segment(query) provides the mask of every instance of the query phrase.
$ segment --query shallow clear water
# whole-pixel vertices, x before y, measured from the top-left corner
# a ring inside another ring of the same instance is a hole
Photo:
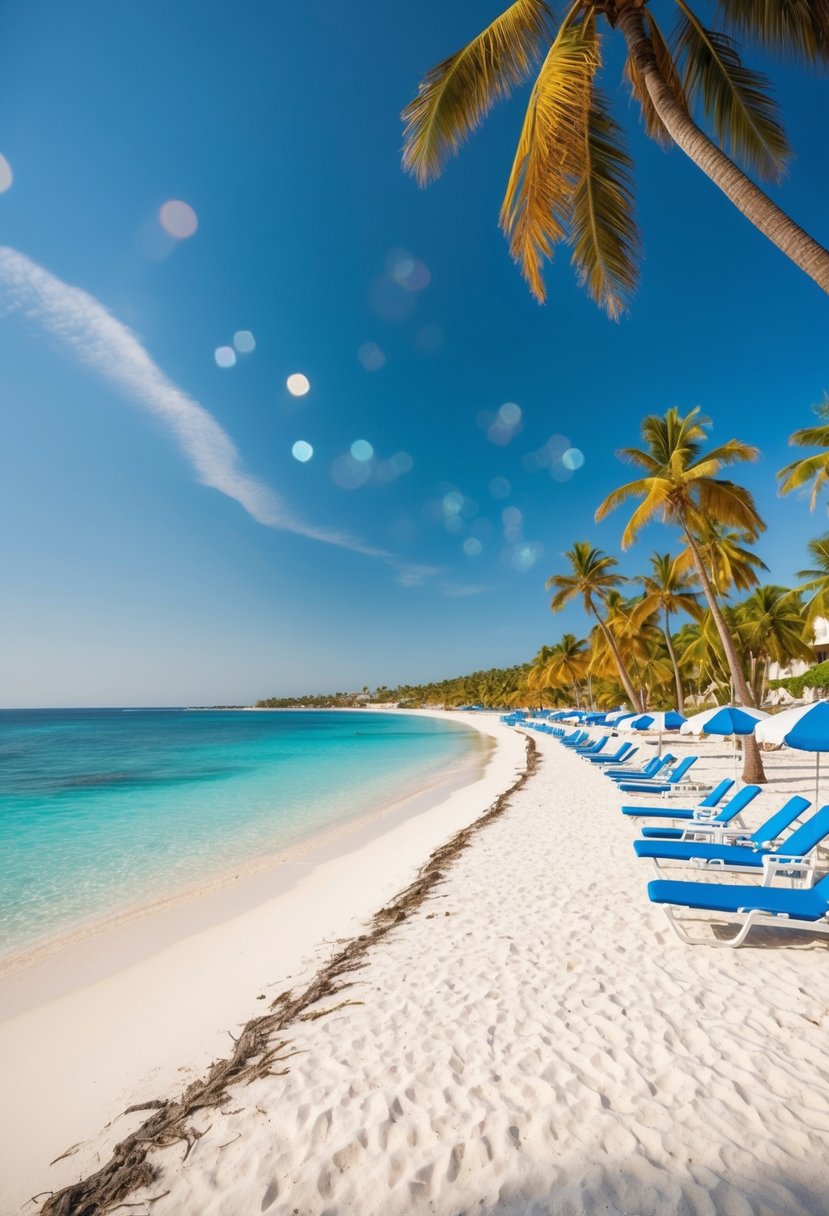
[[[0,711],[0,953],[15,950],[93,918],[166,894],[394,801],[399,794],[432,783],[481,743],[481,735],[453,722],[372,713],[111,710]]]

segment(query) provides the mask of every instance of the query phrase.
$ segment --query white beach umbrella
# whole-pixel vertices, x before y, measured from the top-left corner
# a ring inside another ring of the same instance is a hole
[[[662,738],[664,732],[679,731],[685,721],[684,717],[674,710],[667,711],[655,711],[632,715],[617,724],[617,729],[625,731],[658,731],[658,752],[661,756]]]
[[[698,736],[704,734],[730,736],[733,740],[735,777],[737,772],[738,760],[737,737],[754,733],[758,722],[768,718],[768,713],[751,707],[725,705],[706,710],[691,717],[681,727],[681,734]]]
[[[829,702],[818,701],[805,706],[800,706],[768,717],[756,727],[755,736],[759,742],[785,745],[801,751],[814,752],[816,757],[815,783],[815,803],[819,802],[820,774],[820,753],[829,751]]]

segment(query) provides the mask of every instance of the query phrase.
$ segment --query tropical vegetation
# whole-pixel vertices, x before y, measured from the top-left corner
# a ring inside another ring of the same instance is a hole
[[[760,189],[753,179],[780,180],[791,153],[767,77],[745,65],[737,40],[808,65],[829,61],[829,5],[823,0],[720,0],[715,17],[682,0],[675,0],[675,25],[669,30],[648,0],[574,0],[557,20],[544,0],[516,0],[473,40],[429,70],[405,113],[403,164],[423,186],[434,179],[495,106],[536,72],[499,219],[511,251],[536,298],[544,300],[543,267],[559,243],[568,242],[579,282],[610,317],[619,317],[637,284],[640,241],[635,219],[631,158],[601,82],[604,34],[623,41],[626,80],[639,106],[646,133],[666,148],[675,143],[758,229],[825,290],[829,292],[829,252],[808,235]]]
[[[418,685],[382,686],[372,691],[262,700],[260,707],[338,707],[371,703],[445,707],[474,706],[489,709],[571,707],[605,709],[625,706],[637,711],[677,708],[685,713],[728,701],[758,707],[781,695],[802,696],[806,690],[829,690],[829,662],[815,663],[815,625],[819,618],[829,618],[829,532],[807,542],[810,565],[799,572],[795,588],[760,581],[766,567],[754,546],[766,527],[749,490],[723,474],[733,466],[755,461],[758,451],[736,437],[709,448],[710,421],[696,407],[683,415],[674,407],[661,415],[650,415],[642,421],[642,446],[625,448],[617,454],[641,474],[611,491],[595,512],[598,521],[626,503],[633,508],[620,537],[623,550],[634,544],[645,526],[660,523],[673,531],[674,550],[652,552],[638,575],[622,574],[618,559],[583,539],[573,543],[547,581],[555,614],[577,603],[589,627],[582,637],[568,630],[557,642],[545,643],[528,662]],[[744,741],[744,779],[765,781],[760,753],[752,736]],[[795,663],[806,666],[802,675],[781,675]]]

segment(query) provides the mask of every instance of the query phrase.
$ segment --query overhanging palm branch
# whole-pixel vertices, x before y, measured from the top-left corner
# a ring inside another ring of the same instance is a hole
[[[639,237],[634,217],[634,202],[631,173],[631,161],[623,146],[621,129],[611,116],[605,98],[594,87],[592,101],[584,129],[584,161],[573,192],[570,222],[570,237],[573,249],[571,261],[576,268],[580,285],[586,288],[591,298],[601,305],[612,319],[617,319],[624,310],[626,300],[635,288],[638,276]]]
[[[829,61],[829,0],[719,0],[719,15],[726,28],[741,36],[750,38],[766,49],[782,54],[784,58],[802,57],[808,60]]]
[[[818,425],[798,430],[789,437],[789,444],[802,447],[817,446],[828,450],[795,461],[784,467],[777,475],[781,482],[780,493],[785,494],[802,487],[812,481],[812,490],[810,498],[810,509],[814,509],[821,489],[829,482],[829,421],[824,421]],[[829,419],[829,396],[814,411],[823,419]]]
[[[690,101],[700,104],[719,144],[732,156],[763,177],[779,180],[790,154],[787,138],[778,119],[776,105],[769,93],[769,81],[761,74],[747,69],[742,63],[735,45],[727,35],[705,27],[683,0],[676,0],[681,13],[674,37],[674,56],[681,65],[684,93]]]
[[[588,120],[592,82],[599,63],[599,50],[593,20],[563,25],[545,57],[531,94],[500,215],[501,225],[507,235],[512,256],[518,262],[536,298],[543,301],[545,292],[540,270],[544,260],[552,257],[554,246],[566,236],[575,181],[584,175],[586,155],[585,132]]]
[[[417,97],[404,109],[402,117],[405,123],[403,163],[422,186],[439,175],[447,159],[456,153],[497,102],[509,97],[512,89],[527,79],[538,57],[540,47],[549,29],[552,14],[543,0],[517,0],[469,44],[431,69],[420,84]]]

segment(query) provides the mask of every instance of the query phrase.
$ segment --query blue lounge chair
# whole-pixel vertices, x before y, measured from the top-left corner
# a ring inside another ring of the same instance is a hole
[[[672,792],[686,777],[689,770],[697,760],[698,756],[690,756],[683,759],[668,775],[665,781],[619,782],[619,790],[630,793],[655,794],[659,795]]]
[[[574,749],[576,754],[584,756],[597,754],[604,749],[610,738],[608,734],[595,741],[591,741],[578,746]]]
[[[623,767],[616,769],[604,769],[602,774],[618,784],[623,781],[645,781],[649,782],[660,779],[658,775],[667,767],[676,762],[676,757],[669,753],[662,756],[654,756],[637,771],[630,771]]]
[[[637,857],[651,858],[658,870],[661,862],[690,862],[714,866],[727,870],[764,871],[764,881],[768,881],[783,868],[779,863],[784,859],[791,864],[786,875],[791,878],[796,868],[799,877],[810,877],[813,872],[813,863],[801,867],[800,861],[809,857],[829,832],[829,807],[825,807],[810,818],[775,849],[771,845],[811,805],[810,800],[794,795],[773,815],[753,833],[731,832],[726,839],[715,842],[700,840],[665,840],[643,839],[633,842]]]
[[[590,763],[599,765],[610,764],[617,764],[632,757],[638,749],[634,748],[631,743],[626,742],[619,747],[614,755],[610,756],[587,757]]]
[[[668,813],[659,814],[659,808],[642,808],[641,818],[662,818],[664,823],[654,826],[644,826],[641,836],[653,839],[687,839],[691,837],[719,841],[730,826],[741,826],[740,816],[749,804],[762,792],[760,786],[743,786],[726,804],[712,814],[705,808],[694,812],[688,817],[687,808],[683,808],[675,819]]]
[[[671,927],[678,937],[688,944],[711,944],[719,946],[739,947],[754,925],[769,925],[800,931],[821,931],[829,929],[829,874],[810,888],[787,889],[787,888],[705,882],[691,882],[655,880],[647,884],[650,901],[661,905]],[[726,940],[690,937],[674,914],[674,909],[678,907],[739,915],[744,919],[736,935]]]
[[[620,807],[622,814],[635,819],[658,819],[674,821],[693,820],[728,823],[755,797],[761,792],[758,786],[744,786],[722,806],[722,799],[733,784],[733,779],[724,779],[693,808],[666,807],[665,803],[648,805],[626,804]],[[644,834],[650,834],[646,828]]]

